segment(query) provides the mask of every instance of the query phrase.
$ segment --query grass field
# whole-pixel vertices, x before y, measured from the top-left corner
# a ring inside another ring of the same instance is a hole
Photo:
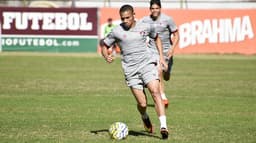
[[[178,143],[256,143],[256,56],[222,55],[196,55],[176,56],[173,72],[173,76],[170,82],[166,83],[166,89],[170,102],[167,112],[169,128],[171,134],[168,141],[162,141],[159,139],[160,135],[158,131],[159,123],[153,107],[153,103],[151,98],[149,98],[148,111],[156,128],[156,133],[152,135],[144,132],[143,126],[136,108],[136,102],[125,84],[119,58],[112,64],[107,64],[104,60],[97,56],[88,55],[70,56],[59,56],[24,54],[0,54],[0,142],[7,143],[53,143],[57,142],[62,143],[71,143],[88,142],[99,143],[116,142],[109,139],[107,130],[110,124],[116,121],[120,121],[124,122],[129,126],[130,134],[128,138],[120,142],[147,143],[165,142]]]

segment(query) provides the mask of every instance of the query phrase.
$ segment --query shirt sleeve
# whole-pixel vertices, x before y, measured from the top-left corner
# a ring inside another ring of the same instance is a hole
[[[114,36],[113,29],[104,39],[104,44],[109,47],[111,47],[116,41],[115,34]]]
[[[171,33],[172,33],[178,30],[178,29],[173,19],[170,17],[168,20],[168,27]]]

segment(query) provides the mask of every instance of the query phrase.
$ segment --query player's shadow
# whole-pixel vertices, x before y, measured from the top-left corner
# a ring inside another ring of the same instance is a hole
[[[156,106],[153,104],[147,104],[147,107],[151,107],[154,108]]]
[[[96,130],[90,131],[91,133],[96,134],[103,132],[107,132],[108,134],[108,129],[103,129],[101,130]]]
[[[146,133],[145,131],[139,131],[141,132],[137,131],[130,130],[129,132],[129,136],[145,136],[154,138],[161,139],[161,138],[153,134]],[[97,130],[89,131],[94,134],[98,134],[104,132],[108,133],[108,129],[100,129],[102,130]]]
[[[140,132],[131,130],[129,132],[130,137],[131,136],[145,136],[154,138],[161,139],[161,138],[153,134],[150,134],[144,131],[138,131]]]

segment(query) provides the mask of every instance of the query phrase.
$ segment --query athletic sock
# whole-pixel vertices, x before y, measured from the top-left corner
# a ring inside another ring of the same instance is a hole
[[[145,113],[141,115],[142,119],[148,119],[149,117],[147,113],[145,111]]]
[[[162,100],[167,100],[167,98],[165,94],[164,93],[162,94],[161,95]]]
[[[163,115],[159,117],[160,123],[160,130],[162,128],[166,128],[167,129],[166,117],[167,116]]]

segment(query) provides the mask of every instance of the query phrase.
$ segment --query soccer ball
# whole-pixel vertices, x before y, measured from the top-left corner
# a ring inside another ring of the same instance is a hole
[[[109,134],[112,139],[120,140],[125,139],[128,135],[128,131],[129,133],[128,126],[124,123],[120,122],[116,122],[112,124],[109,129]]]

